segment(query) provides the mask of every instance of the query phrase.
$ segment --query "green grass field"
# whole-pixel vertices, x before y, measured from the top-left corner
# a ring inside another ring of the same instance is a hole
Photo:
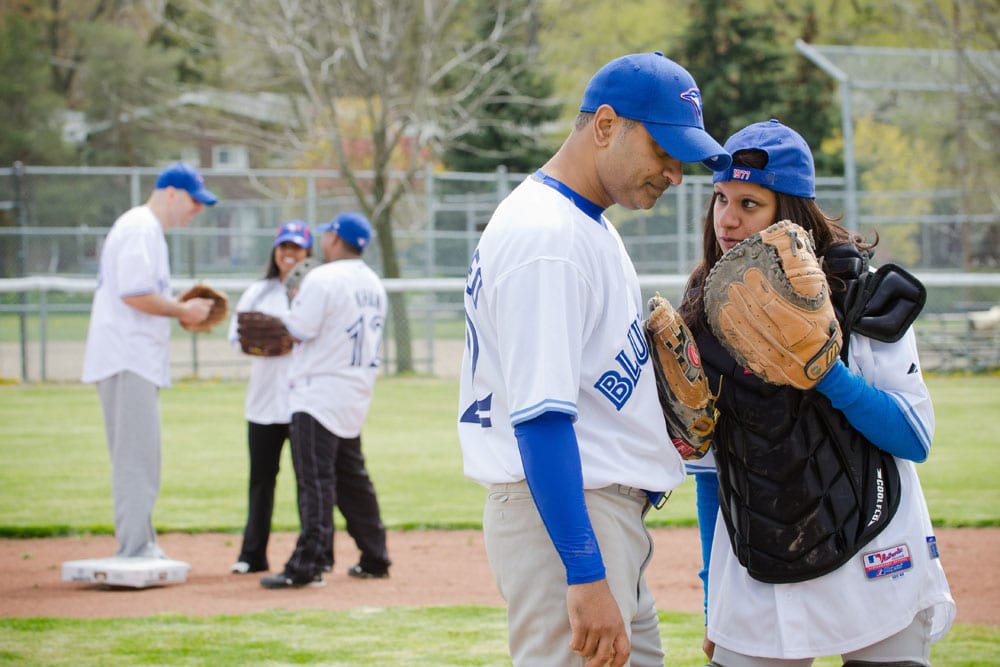
[[[346,612],[276,612],[207,618],[161,615],[140,619],[89,620],[0,618],[0,664],[91,665],[293,665],[507,665],[503,610],[478,607],[360,610]],[[0,536],[14,537],[113,532],[107,455],[99,404],[94,387],[74,385],[0,386]],[[369,467],[378,490],[386,524],[392,529],[480,527],[483,489],[463,477],[456,431],[457,383],[415,378],[380,378],[363,438]],[[154,518],[159,531],[241,531],[245,515],[247,463],[242,383],[204,382],[181,383],[161,393],[164,428],[163,487]],[[1000,407],[1000,377],[929,377],[937,418],[936,436],[930,459],[919,467],[934,523],[943,526],[1000,526],[1000,460],[994,449],[1000,438],[1000,427],[992,417]],[[1000,626],[960,625],[932,649],[935,666],[1000,664]],[[670,665],[704,666],[700,650],[701,615],[663,612],[661,628]],[[678,488],[664,510],[650,514],[649,525],[694,525],[693,483]],[[275,529],[296,530],[293,472],[286,452],[278,485]],[[840,664],[832,658],[816,662],[823,667]]]

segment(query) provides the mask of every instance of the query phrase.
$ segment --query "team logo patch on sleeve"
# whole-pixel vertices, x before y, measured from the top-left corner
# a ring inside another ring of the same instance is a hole
[[[912,567],[912,560],[907,545],[903,544],[874,552],[867,553],[862,556],[867,579],[871,580],[900,573]]]
[[[931,535],[926,537],[926,543],[928,548],[928,552],[931,559],[935,559],[939,558],[939,554],[935,536]]]

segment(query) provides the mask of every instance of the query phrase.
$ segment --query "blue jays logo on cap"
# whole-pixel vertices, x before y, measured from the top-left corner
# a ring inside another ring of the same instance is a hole
[[[273,245],[275,247],[285,242],[291,242],[303,248],[307,249],[311,248],[313,241],[311,232],[309,228],[303,221],[297,220],[293,220],[283,224],[276,235]]]
[[[630,54],[612,61],[600,69],[592,78],[585,91],[580,111],[593,113],[602,105],[608,105],[620,116],[640,122],[662,149],[681,162],[700,162],[713,171],[723,170],[730,165],[730,154],[705,131],[701,94],[694,79],[687,70],[658,51],[652,53]]]
[[[702,103],[702,98],[699,89],[695,88],[692,88],[680,94],[680,98],[687,100],[694,108],[696,114],[703,124]]]

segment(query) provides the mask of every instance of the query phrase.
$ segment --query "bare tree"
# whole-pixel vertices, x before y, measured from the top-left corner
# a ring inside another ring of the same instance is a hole
[[[240,77],[239,89],[287,93],[302,116],[283,140],[305,152],[321,138],[330,148],[330,156],[361,209],[372,221],[378,237],[385,277],[400,277],[400,266],[393,232],[395,208],[423,172],[423,167],[455,139],[475,128],[485,105],[504,100],[525,101],[515,85],[523,69],[537,65],[533,36],[537,0],[205,0],[201,7],[214,15],[238,41],[223,49],[237,49],[245,54],[260,48],[256,57],[243,56],[254,68]],[[413,371],[405,294],[394,293],[390,299],[398,372]],[[352,148],[362,132],[366,150],[362,160]]]

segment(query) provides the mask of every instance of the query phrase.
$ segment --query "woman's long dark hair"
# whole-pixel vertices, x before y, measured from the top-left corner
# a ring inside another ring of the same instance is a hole
[[[280,270],[275,259],[276,251],[279,246],[274,246],[270,254],[265,273],[265,279],[275,278],[280,276]],[[306,256],[307,258],[312,256],[312,246],[306,249],[307,253]]]
[[[777,203],[775,217],[772,221],[791,220],[812,234],[817,257],[822,258],[833,244],[852,243],[863,249],[870,249],[878,243],[878,237],[872,244],[866,244],[861,236],[848,230],[839,224],[842,217],[833,218],[824,213],[812,199],[775,192]],[[704,311],[703,288],[705,278],[721,257],[723,253],[719,245],[714,226],[714,206],[719,193],[713,193],[705,216],[703,238],[703,260],[695,269],[689,278],[679,312],[693,332],[706,326]],[[764,151],[751,149],[736,152],[733,156],[733,165],[763,170],[768,158]]]

